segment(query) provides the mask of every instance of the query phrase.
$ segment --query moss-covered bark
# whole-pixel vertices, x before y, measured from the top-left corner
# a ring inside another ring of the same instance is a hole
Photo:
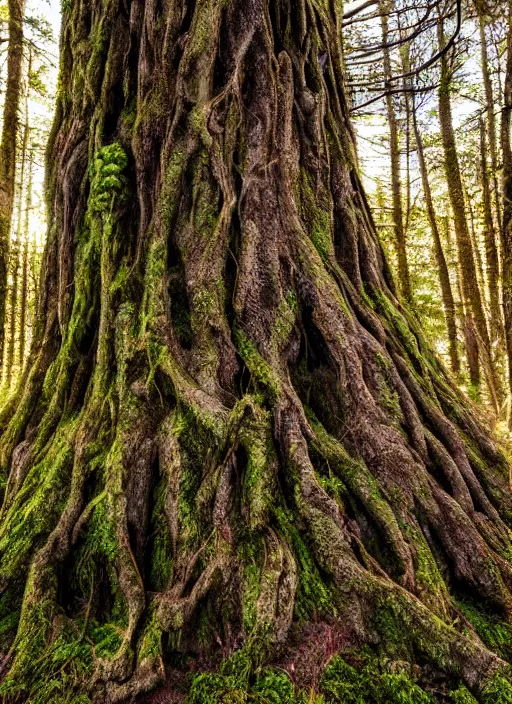
[[[65,6],[62,43],[61,93],[48,158],[48,202],[51,220],[33,351],[17,393],[0,414],[3,505],[0,516],[0,635],[3,652],[1,695],[6,702],[123,702],[163,685],[192,702],[311,702],[318,691],[330,702],[348,702],[349,690],[364,698],[372,688],[377,701],[428,701],[440,687],[453,701],[489,701],[493,690],[511,702],[504,653],[483,637],[458,605],[471,594],[478,617],[508,624],[512,610],[511,517],[507,463],[426,344],[410,315],[399,306],[359,180],[342,81],[339,6],[314,0],[266,5],[256,0],[202,0],[195,4],[74,0]]]

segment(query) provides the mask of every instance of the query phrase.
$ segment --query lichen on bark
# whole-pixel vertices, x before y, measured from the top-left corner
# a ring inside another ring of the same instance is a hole
[[[266,4],[258,0],[91,3],[80,0],[66,4],[63,17],[61,91],[49,150],[47,187],[50,224],[34,345],[17,394],[0,413],[3,504],[0,517],[0,640],[4,654],[0,692],[6,701],[55,702],[123,702],[165,686],[193,702],[242,701],[347,701],[349,690],[362,697],[371,686],[383,701],[428,702],[434,678],[452,701],[510,700],[507,648],[498,647],[512,613],[511,515],[507,462],[428,346],[409,311],[400,306],[361,186],[343,84],[339,6],[313,0]]]

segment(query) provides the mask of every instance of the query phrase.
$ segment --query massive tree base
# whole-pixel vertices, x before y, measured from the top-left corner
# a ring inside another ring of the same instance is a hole
[[[201,0],[197,2],[65,2],[59,108],[49,151],[48,199],[51,221],[40,300],[39,327],[25,377],[0,417],[3,502],[0,518],[0,644],[3,650],[1,695],[4,702],[126,702],[165,686],[159,701],[220,702],[314,702],[314,692],[323,692],[326,702],[373,701],[512,701],[506,666],[512,655],[512,509],[507,462],[429,349],[411,315],[398,303],[359,181],[342,83],[339,8],[316,0],[266,5],[259,0]]]

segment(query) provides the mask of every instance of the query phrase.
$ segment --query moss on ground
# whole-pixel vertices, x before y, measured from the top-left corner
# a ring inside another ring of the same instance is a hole
[[[454,599],[456,604],[471,624],[485,645],[491,650],[505,660],[512,661],[512,626],[491,612],[486,610],[484,605],[478,604],[467,596],[459,599]]]
[[[252,671],[250,661],[239,651],[226,661],[218,673],[201,673],[193,679],[186,704],[434,704],[439,701],[436,695],[424,688],[419,680],[420,667],[414,672],[408,662],[380,661],[368,647],[358,652],[335,656],[328,662],[317,688],[307,690],[296,687],[287,672],[279,668],[268,667]],[[480,701],[487,704],[492,701],[501,704],[510,704],[510,683],[504,677],[495,676],[485,688]],[[443,702],[452,702],[456,704],[477,704],[477,700],[463,684],[447,682],[443,688]]]

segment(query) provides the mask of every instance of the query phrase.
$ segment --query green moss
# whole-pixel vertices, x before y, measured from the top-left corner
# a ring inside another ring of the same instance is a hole
[[[496,653],[505,660],[512,661],[512,626],[502,620],[490,610],[486,610],[484,606],[478,604],[466,596],[460,599],[454,598],[455,603],[470,622],[483,642],[492,651]]]
[[[162,190],[161,203],[164,219],[164,223],[168,229],[171,225],[176,212],[180,190],[178,186],[187,162],[187,154],[182,150],[178,148],[173,151],[168,160]]]
[[[158,319],[160,315],[163,315],[165,310],[164,283],[166,275],[167,253],[167,245],[164,237],[154,237],[151,241],[147,256],[145,274],[144,296],[143,299],[140,336],[142,337],[146,332],[147,327]]]
[[[288,675],[283,671],[272,668],[266,668],[253,675],[253,665],[245,649],[234,653],[222,666],[220,674],[206,673],[197,676],[193,681],[187,700],[187,704],[298,704],[306,700],[295,688]]]
[[[153,537],[153,542],[151,548],[151,558],[150,562],[151,566],[150,579],[151,588],[157,591],[162,591],[167,588],[172,571],[173,562],[169,534],[169,530],[164,510],[167,484],[163,477],[160,477],[153,491],[153,508],[151,518],[151,529],[150,533]]]
[[[274,500],[276,488],[275,469],[277,459],[272,439],[270,413],[254,403],[254,399],[244,397],[233,411],[233,418],[242,413],[246,414],[239,435],[239,441],[245,452],[246,461],[242,487],[244,504],[248,507],[249,515],[249,525],[252,531],[262,527],[268,522],[269,509]]]
[[[93,508],[89,522],[83,532],[75,553],[75,558],[71,575],[72,584],[84,598],[88,598],[95,583],[98,567],[105,562],[114,564],[118,554],[118,547],[116,534],[112,521],[111,510],[108,510],[105,504],[106,500],[105,494],[101,494],[95,500],[96,504]]]
[[[300,180],[301,207],[302,215],[310,230],[311,239],[320,256],[325,263],[331,258],[333,251],[333,246],[331,222],[331,216],[329,208],[329,204],[330,200],[328,196],[322,198],[322,194],[315,192],[310,175],[304,170],[302,170]]]
[[[363,284],[360,292],[362,298],[369,307],[373,310],[376,308],[375,303],[371,297],[368,294]]]
[[[142,662],[147,659],[152,660],[162,656],[162,631],[159,625],[157,613],[154,609],[150,609],[146,624],[139,642],[138,655],[139,662]]]
[[[235,331],[236,344],[239,353],[255,380],[269,393],[272,400],[278,397],[280,393],[280,381],[278,376],[271,367],[258,352],[256,346],[239,327]]]
[[[312,241],[321,257],[324,262],[328,261],[333,251],[330,216],[329,213],[320,209],[317,209],[312,223],[311,234]]]
[[[200,488],[205,492],[217,485],[214,481],[207,487],[202,486],[204,467],[208,465],[208,458],[214,457],[225,441],[225,429],[221,424],[216,425],[212,417],[198,412],[197,407],[182,407],[172,414],[172,431],[179,444],[180,450],[180,485],[178,505],[178,510],[180,533],[180,549],[197,549],[200,538],[207,539],[211,533],[211,527],[202,523],[200,512],[201,501],[197,498]]]
[[[236,678],[229,677],[207,673],[196,676],[193,682],[185,704],[245,704],[250,701],[248,692],[238,684]]]
[[[323,579],[313,558],[306,544],[294,524],[292,514],[284,509],[280,508],[274,508],[274,516],[280,531],[284,536],[292,548],[296,560],[298,573],[298,582],[295,600],[295,616],[300,621],[308,621],[318,616],[336,615],[337,611],[335,592],[327,582]]]
[[[102,148],[96,153],[91,173],[91,190],[88,203],[90,212],[97,213],[107,213],[112,208],[114,201],[124,193],[126,186],[126,182],[123,174],[128,164],[128,157],[120,144],[115,143]]]
[[[252,691],[268,704],[295,704],[297,701],[295,689],[288,675],[280,669],[267,668],[257,680]]]
[[[123,642],[123,636],[117,627],[110,623],[104,624],[99,624],[93,621],[88,624],[87,631],[87,637],[94,643],[94,653],[98,658],[107,659],[112,659],[118,652]]]
[[[482,691],[482,704],[512,704],[512,685],[509,680],[502,675],[497,674],[485,685]]]
[[[193,301],[193,313],[203,320],[208,317],[211,312],[216,308],[216,297],[214,293],[204,290],[206,291],[201,291],[196,294]]]
[[[460,685],[457,689],[450,692],[449,697],[449,701],[455,704],[478,704],[478,702],[464,685]]]
[[[413,525],[405,524],[403,527],[403,532],[409,541],[413,544],[413,548],[415,552],[415,575],[420,598],[432,610],[442,617],[446,617],[444,610],[445,604],[448,598],[448,590],[439,570],[438,566],[430,548],[423,535],[420,529]]]
[[[32,704],[66,704],[77,701],[90,702],[84,693],[87,689],[87,678],[90,674],[92,663],[92,648],[63,615],[57,616],[52,596],[56,587],[56,579],[49,568],[42,572],[32,568],[27,584],[26,595],[37,594],[37,598],[34,603],[30,603],[30,596],[24,603],[20,626],[13,646],[16,656],[7,678],[0,684],[0,698],[4,701],[28,701]],[[49,637],[51,631],[53,638]]]
[[[433,698],[426,692],[406,673],[393,674],[381,672],[376,661],[368,660],[358,669],[348,664],[341,656],[335,656],[328,665],[321,681],[320,689],[331,704],[383,704],[433,704]]]
[[[36,549],[55,526],[67,498],[71,477],[74,449],[74,438],[77,428],[76,421],[72,420],[61,424],[48,447],[44,458],[32,467],[3,520],[0,533],[0,554],[1,558],[0,575],[3,578],[13,577],[26,567],[28,561]]]
[[[295,324],[298,312],[298,302],[295,292],[290,290],[283,299],[277,309],[275,321],[272,327],[272,341],[278,351],[286,342],[287,342]]]

